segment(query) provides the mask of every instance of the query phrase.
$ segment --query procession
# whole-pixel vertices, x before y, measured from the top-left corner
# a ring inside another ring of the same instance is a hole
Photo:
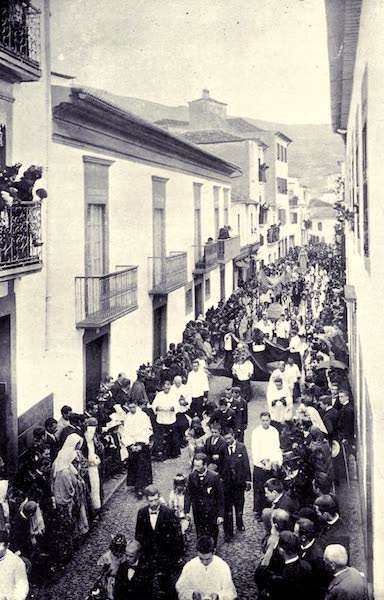
[[[340,515],[338,489],[352,477],[355,447],[354,410],[347,379],[348,357],[343,334],[345,312],[342,292],[343,264],[336,250],[320,243],[292,253],[272,267],[272,276],[263,275],[236,291],[226,303],[187,325],[180,345],[171,344],[166,356],[158,358],[154,365],[140,365],[133,385],[121,372],[116,380],[106,376],[94,401],[89,401],[84,414],[75,414],[70,406],[62,406],[60,420],[48,419],[44,428],[34,429],[34,440],[11,487],[2,479],[2,554],[15,562],[15,580],[5,581],[15,598],[26,598],[29,590],[44,586],[49,579],[76,563],[76,555],[93,528],[103,528],[103,482],[109,478],[119,478],[128,505],[133,493],[140,502],[134,530],[116,529],[105,552],[94,560],[100,570],[87,598],[122,600],[128,598],[198,600],[243,598],[237,591],[247,584],[232,577],[231,566],[220,557],[220,549],[244,535],[244,497],[253,495],[252,517],[259,525],[260,551],[248,550],[259,598],[308,597],[308,591],[318,599],[332,598],[337,574],[343,573],[341,586],[362,599],[367,592],[363,577],[350,562],[350,534]],[[265,399],[253,394],[252,379],[267,345],[275,357],[266,364],[269,374]],[[169,461],[175,469],[169,496],[157,483],[153,465]],[[213,399],[210,391],[217,372],[227,383]],[[260,422],[248,432],[248,411],[253,408]],[[181,456],[187,468],[176,470]],[[268,301],[262,301],[268,290]]]
[[[383,105],[384,3],[379,0],[235,0],[161,0],[1,0],[0,5],[0,600],[384,600],[382,499],[384,438],[380,378],[383,362],[384,323],[380,317],[384,286],[381,134],[384,130]]]

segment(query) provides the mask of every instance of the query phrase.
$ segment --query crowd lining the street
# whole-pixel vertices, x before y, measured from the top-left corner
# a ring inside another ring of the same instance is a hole
[[[221,525],[225,544],[244,531],[243,515],[245,494],[253,489],[255,519],[264,524],[263,552],[254,571],[260,598],[279,600],[287,597],[320,600],[365,598],[366,591],[363,576],[349,564],[349,534],[340,518],[337,492],[340,482],[350,477],[355,453],[354,408],[347,377],[348,357],[345,341],[345,314],[343,296],[344,267],[337,248],[315,243],[302,251],[294,247],[287,257],[264,269],[259,277],[241,285],[228,300],[186,325],[182,343],[170,345],[166,355],[139,368],[133,385],[124,373],[103,379],[97,397],[87,402],[84,414],[75,414],[69,406],[62,406],[60,420],[50,418],[34,431],[34,442],[23,457],[17,474],[11,483],[4,470],[0,475],[0,581],[8,591],[1,598],[20,600],[28,598],[28,581],[37,586],[64,569],[98,517],[103,503],[103,481],[126,473],[126,484],[140,498],[145,497],[147,504],[138,510],[135,539],[129,541],[120,533],[113,538],[109,550],[99,559],[100,576],[88,597],[111,600],[143,599],[234,600],[237,596],[229,566],[215,553]],[[243,440],[248,424],[248,403],[253,399],[251,382],[267,351],[275,364],[267,388],[268,411],[260,412],[260,425],[252,432],[251,461]],[[172,493],[166,500],[153,482],[151,462],[177,458],[186,446],[190,465],[190,473],[175,473]],[[219,372],[233,378],[217,403],[209,400],[210,378]],[[183,566],[183,554],[194,526],[197,539],[197,556]]]

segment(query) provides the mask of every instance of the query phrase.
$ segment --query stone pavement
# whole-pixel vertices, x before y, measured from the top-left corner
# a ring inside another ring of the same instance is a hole
[[[39,600],[83,600],[93,583],[97,578],[99,570],[96,564],[98,559],[108,548],[112,536],[119,532],[125,534],[128,539],[133,538],[137,511],[145,502],[138,501],[123,483],[117,490],[102,510],[98,522],[87,537],[84,544],[58,581],[38,593]],[[231,543],[224,543],[222,527],[219,535],[218,554],[230,565],[239,600],[256,600],[257,592],[253,577],[256,560],[260,554],[260,543],[265,529],[255,521],[253,514],[253,497],[251,492],[246,495],[244,516],[245,532],[236,534],[235,540]],[[153,463],[154,482],[160,489],[166,501],[172,488],[173,477],[178,472],[188,473],[188,460],[185,448],[180,458],[159,463]],[[361,548],[362,548],[361,527],[359,528],[356,496],[352,493],[346,497],[347,506],[342,516],[349,521],[354,551],[351,563],[363,570]],[[267,384],[254,382],[252,386],[252,399],[249,405],[249,424],[245,440],[250,455],[251,432],[259,422],[259,411],[266,409],[265,392]],[[211,394],[216,400],[230,380],[224,377],[211,377]],[[195,556],[195,534],[192,526],[193,533],[186,553],[185,561]]]

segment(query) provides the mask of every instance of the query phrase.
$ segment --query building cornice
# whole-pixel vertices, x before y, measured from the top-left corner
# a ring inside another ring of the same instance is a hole
[[[53,108],[53,119],[55,124],[60,122],[61,136],[66,132],[68,138],[75,132],[74,141],[90,142],[84,132],[94,132],[92,146],[96,143],[95,137],[105,137],[102,143],[103,149],[114,150],[111,139],[120,139],[121,144],[129,143],[131,153],[133,147],[176,160],[184,164],[194,165],[227,177],[232,177],[241,174],[240,168],[185,141],[137,117],[88,94],[81,91],[64,88],[70,93],[64,98],[64,102],[60,102]],[[137,158],[143,158],[142,151]]]

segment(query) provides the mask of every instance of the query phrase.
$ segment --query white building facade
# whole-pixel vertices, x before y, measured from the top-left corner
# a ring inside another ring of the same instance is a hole
[[[185,324],[228,296],[233,292],[232,240],[217,241],[220,228],[230,220],[231,175],[239,174],[237,167],[109,104],[89,90],[53,86],[53,131],[49,183],[56,200],[49,217],[50,264],[48,268],[49,305],[49,357],[51,365],[59,354],[62,376],[55,379],[55,411],[66,402],[81,412],[85,399],[93,397],[103,375],[124,372],[133,380],[139,365],[166,353],[169,343],[181,341]]]
[[[11,207],[1,203],[0,220],[0,452],[10,473],[16,469],[17,453],[25,450],[32,436],[31,428],[53,412],[53,391],[46,378],[44,357],[46,352],[46,253],[47,249],[46,212],[48,204],[55,201],[51,196],[41,202],[36,195],[32,201],[14,201]],[[20,163],[19,177],[32,165],[42,167],[42,178],[37,180],[35,188],[46,188],[50,129],[50,87],[49,1],[38,0],[32,4],[17,1],[3,3],[1,8],[2,24],[0,35],[0,168]]]
[[[335,2],[326,0],[333,128],[344,136],[346,144],[345,178],[346,252],[347,276],[346,297],[348,309],[348,339],[350,355],[350,374],[355,403],[357,436],[357,456],[361,513],[363,524],[365,557],[367,566],[366,575],[371,598],[384,598],[384,579],[382,575],[384,556],[384,525],[382,515],[382,499],[384,442],[383,438],[384,412],[379,374],[382,370],[384,326],[377,308],[381,305],[384,292],[384,257],[383,242],[384,214],[381,200],[384,181],[382,154],[384,95],[383,63],[384,43],[382,32],[384,24],[384,4],[379,0],[341,1]]]

